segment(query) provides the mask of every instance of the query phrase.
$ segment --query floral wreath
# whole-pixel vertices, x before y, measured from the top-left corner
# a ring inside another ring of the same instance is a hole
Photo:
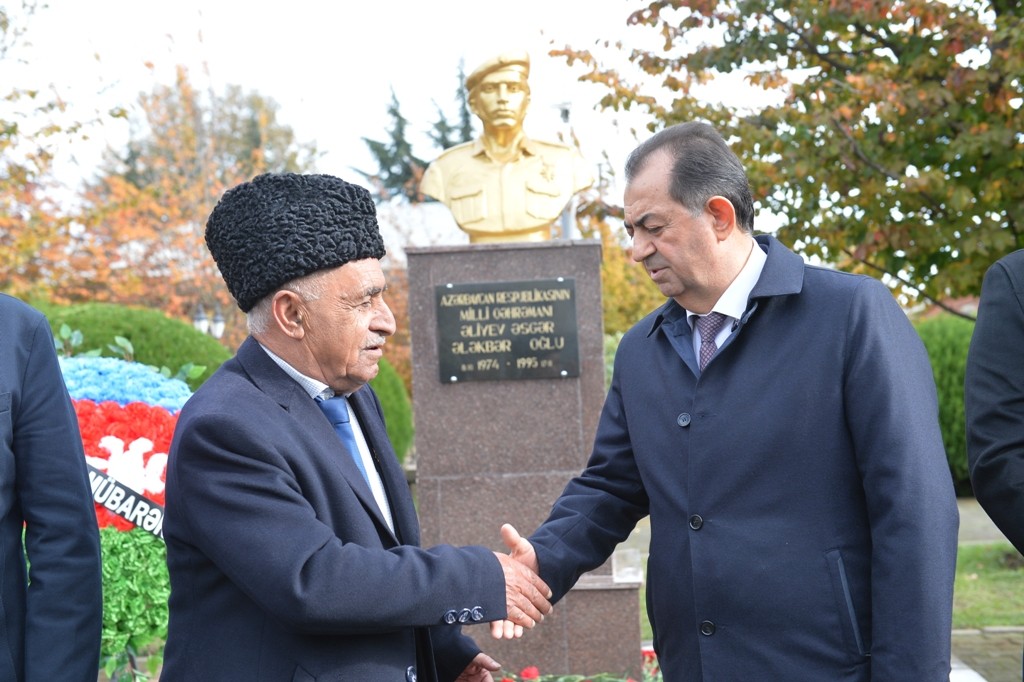
[[[87,462],[90,467],[90,479],[99,528],[112,526],[120,530],[129,530],[137,526],[162,537],[162,513],[167,457],[179,410],[191,395],[188,385],[178,379],[168,378],[141,364],[114,358],[84,357],[60,358],[61,369],[77,415]]]

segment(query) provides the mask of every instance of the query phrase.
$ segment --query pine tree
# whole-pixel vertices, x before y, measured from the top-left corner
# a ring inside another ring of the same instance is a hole
[[[434,105],[439,119],[433,124],[432,131],[428,134],[438,148],[443,150],[462,143],[468,142],[474,138],[474,132],[468,96],[465,86],[464,60],[460,60],[458,70],[458,77],[459,83],[455,98],[458,105],[458,124],[454,125],[448,120],[442,109],[435,101]]]
[[[356,169],[372,186],[379,199],[384,200],[400,196],[405,197],[409,202],[416,203],[422,202],[423,198],[419,191],[419,181],[428,163],[412,154],[412,147],[407,137],[408,120],[402,115],[399,102],[393,88],[387,112],[391,122],[387,141],[378,141],[366,137],[362,138],[377,163],[378,170],[374,173],[367,172]]]

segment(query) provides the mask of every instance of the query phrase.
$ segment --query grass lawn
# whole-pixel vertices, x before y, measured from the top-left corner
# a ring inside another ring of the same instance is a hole
[[[954,588],[954,603],[953,628],[976,628],[999,625],[1024,626],[1024,557],[1006,541],[1001,543],[960,545],[957,563],[957,571]]]
[[[954,592],[953,627],[959,629],[1002,625],[1007,626],[1024,626],[1024,558],[1007,541],[1001,543],[960,545],[958,555]],[[641,634],[643,641],[650,641],[653,637],[645,606],[643,589],[640,590]]]

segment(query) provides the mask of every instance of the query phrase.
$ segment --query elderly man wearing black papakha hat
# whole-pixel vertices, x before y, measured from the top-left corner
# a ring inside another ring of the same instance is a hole
[[[206,241],[228,287],[247,317],[251,336],[182,408],[171,448],[167,478],[165,532],[171,587],[170,616],[162,681],[207,680],[427,680],[487,681],[499,666],[460,631],[460,624],[509,619],[529,628],[550,610],[548,586],[507,557],[482,547],[419,547],[418,523],[405,478],[386,435],[380,403],[367,382],[376,375],[385,340],[395,332],[395,320],[383,298],[386,282],[378,260],[385,254],[369,192],[328,175],[267,174],[227,191],[208,219]]]

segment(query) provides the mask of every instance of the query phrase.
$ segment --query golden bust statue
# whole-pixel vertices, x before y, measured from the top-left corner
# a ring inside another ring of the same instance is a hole
[[[543,241],[552,238],[552,226],[574,194],[593,184],[592,169],[575,149],[559,143],[535,140],[524,136],[523,123],[530,100],[528,54],[523,51],[498,55],[481,64],[466,79],[469,106],[482,123],[484,132],[479,139],[447,149],[428,166],[420,185],[420,191],[448,206],[460,228],[469,235],[471,242]]]

